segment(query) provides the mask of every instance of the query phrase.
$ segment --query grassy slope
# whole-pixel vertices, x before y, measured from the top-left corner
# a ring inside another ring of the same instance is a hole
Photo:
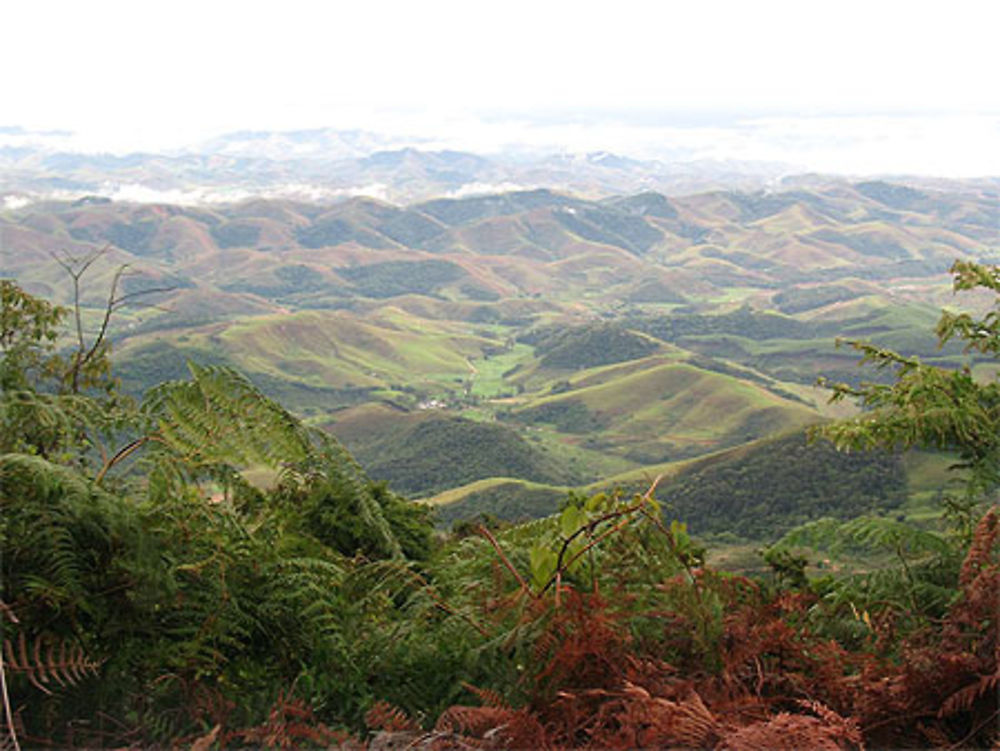
[[[656,357],[646,359],[647,367],[636,369],[634,364],[621,375],[560,394],[540,397],[513,411],[512,417],[530,422],[546,421],[544,416],[582,404],[592,425],[600,426],[602,439],[617,446],[652,451],[656,446],[668,451],[707,450],[750,437],[801,426],[816,420],[816,413],[802,405],[777,396],[759,386],[726,375],[708,372],[687,364],[665,362]]]
[[[154,339],[221,357],[252,374],[301,384],[308,387],[332,389],[390,389],[402,385],[446,393],[456,390],[469,373],[469,358],[480,355],[484,346],[498,346],[498,342],[469,332],[469,326],[459,323],[422,319],[395,308],[384,308],[377,316],[363,317],[344,311],[308,311],[292,314],[259,316],[223,324],[133,338],[118,352],[123,361]]]

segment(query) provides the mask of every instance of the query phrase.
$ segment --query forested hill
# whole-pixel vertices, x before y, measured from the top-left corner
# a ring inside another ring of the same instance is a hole
[[[883,515],[897,511],[905,501],[908,491],[903,462],[897,453],[842,453],[825,440],[810,441],[803,432],[767,439],[682,464],[659,481],[656,494],[671,517],[686,522],[694,535],[723,535],[745,539],[773,541],[795,526],[822,518],[850,519],[867,514]],[[438,513],[446,523],[485,516],[515,522],[545,515],[565,499],[565,488],[533,482],[516,482],[507,480],[490,484],[472,483],[462,490],[442,495]],[[592,488],[613,492],[645,492],[653,478],[647,477],[596,482]]]

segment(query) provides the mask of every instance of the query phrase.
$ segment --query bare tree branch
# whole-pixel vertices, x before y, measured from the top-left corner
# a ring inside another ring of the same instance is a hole
[[[71,256],[64,251],[62,255],[50,253],[51,258],[69,275],[73,285],[73,304],[77,347],[67,376],[71,392],[75,394],[79,393],[81,376],[85,368],[99,355],[106,340],[114,311],[128,305],[134,305],[137,299],[146,296],[173,291],[176,287],[156,287],[119,295],[119,286],[123,277],[129,270],[129,264],[121,264],[114,273],[98,331],[88,347],[84,334],[82,318],[82,307],[80,299],[81,279],[92,265],[99,259],[111,251],[112,246],[108,244],[86,256],[78,258]]]

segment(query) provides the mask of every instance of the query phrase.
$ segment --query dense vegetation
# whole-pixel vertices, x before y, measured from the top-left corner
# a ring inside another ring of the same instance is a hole
[[[392,434],[358,446],[353,450],[373,477],[385,481],[401,492],[415,496],[424,496],[493,476],[518,477],[540,482],[559,483],[571,479],[556,464],[509,427],[500,424],[476,422],[457,417],[430,414]]]
[[[415,262],[388,262],[372,264],[355,268],[340,269],[339,274],[353,282],[361,294],[371,297],[391,297],[405,293],[432,294],[441,286],[456,281],[465,274],[458,265],[449,262],[428,260]]]
[[[648,316],[632,322],[634,327],[665,341],[674,342],[684,337],[727,334],[760,341],[774,338],[793,339],[809,339],[833,332],[828,325],[825,332],[814,325],[777,313],[760,311],[744,306],[730,313],[719,315],[690,314],[662,316]]]
[[[640,358],[659,350],[658,343],[627,330],[619,324],[601,323],[587,326],[550,330],[522,339],[533,343],[543,367],[554,369],[582,369]]]
[[[670,517],[684,521],[695,535],[724,535],[773,542],[794,527],[821,519],[849,520],[862,515],[890,515],[906,499],[906,479],[900,456],[882,451],[842,453],[826,440],[810,441],[803,431],[788,435],[769,439],[691,463],[659,483],[658,492]],[[475,518],[492,517],[509,522],[521,522],[551,514],[565,497],[565,490],[523,482],[509,481],[474,490],[438,509],[438,519],[447,524]],[[638,492],[643,488],[634,484],[626,489]]]
[[[796,526],[823,517],[848,519],[865,514],[883,514],[902,504],[906,490],[905,477],[899,456],[879,451],[843,454],[826,441],[809,442],[802,433],[776,439],[770,439],[719,459],[703,460],[677,474],[662,486],[661,493],[669,502],[670,514],[687,521],[697,533],[729,532],[751,539],[771,539]]]
[[[851,521],[819,520],[792,531],[765,555],[775,575],[752,580],[705,567],[704,552],[654,499],[655,491],[569,496],[555,516],[518,526],[471,525],[469,537],[434,540],[428,513],[373,482],[336,440],[305,425],[231,368],[191,366],[188,378],[163,382],[134,403],[121,396],[110,373],[106,342],[82,338],[66,352],[55,349],[64,312],[4,281],[0,325],[0,505],[3,743],[86,747],[183,744],[211,747],[329,745],[376,730],[424,748],[744,748],[984,747],[997,742],[1000,549],[998,513],[981,507],[1000,481],[999,387],[884,350],[858,344],[867,358],[895,372],[889,384],[834,387],[836,395],[859,397],[870,411],[823,431],[842,448],[930,446],[957,452],[969,471],[968,493],[948,504],[948,529],[919,528],[873,515]],[[804,546],[883,553],[892,563],[838,578],[810,575]],[[956,313],[943,316],[938,333],[992,356],[1000,353],[1000,319],[993,313],[982,319]],[[1000,270],[960,263],[955,286],[1000,291]],[[276,471],[278,480],[262,491],[245,480],[246,470]]]
[[[544,402],[536,406],[521,410],[513,416],[516,420],[530,424],[545,423],[564,433],[580,434],[593,433],[601,429],[604,425],[599,417],[590,411],[582,401],[575,399],[566,399],[560,401]],[[557,383],[557,393],[560,388]]]

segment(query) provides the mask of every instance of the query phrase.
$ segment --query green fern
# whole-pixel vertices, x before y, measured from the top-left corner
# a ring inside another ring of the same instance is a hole
[[[281,469],[287,482],[313,493],[322,493],[324,486],[334,483],[349,485],[359,517],[377,536],[385,552],[393,556],[401,556],[401,548],[371,490],[371,483],[353,458],[332,436],[306,427],[286,410],[260,392],[247,378],[230,368],[218,366],[204,367],[189,363],[192,380],[163,383],[148,394],[141,408],[149,423],[147,462],[150,466],[150,489],[153,496],[159,498],[178,493],[184,485],[205,478],[222,479],[225,487],[242,482],[237,469],[260,464]]]
[[[864,558],[884,561],[870,570],[845,575],[820,583],[828,613],[816,613],[842,638],[860,639],[871,633],[870,626],[862,617],[865,613],[891,611],[894,615],[918,624],[929,618],[941,616],[955,597],[959,558],[953,543],[944,535],[899,521],[876,517],[864,517],[844,523],[828,518],[803,525],[789,532],[768,550],[768,557],[802,548],[811,548],[842,557]]]
[[[802,525],[788,532],[776,543],[774,547],[810,547],[827,550],[839,554],[858,549],[871,551],[881,550],[896,554],[900,553],[909,557],[917,557],[931,554],[942,555],[949,553],[953,548],[943,535],[902,522],[881,517],[860,517],[847,522],[826,518]]]
[[[74,607],[85,602],[87,588],[84,579],[88,563],[97,549],[108,544],[109,537],[97,518],[107,507],[106,498],[83,478],[71,469],[35,456],[9,454],[0,456],[0,509],[0,546],[6,551],[3,559],[5,590],[20,582],[37,604],[53,608]],[[84,538],[91,549],[87,550],[82,543]]]
[[[290,462],[301,462],[308,456],[310,448],[307,432],[296,418],[264,395],[246,378],[231,368],[214,366],[204,367],[189,363],[192,380],[164,383],[148,392],[142,406],[143,413],[152,424],[151,436],[159,447],[194,468],[222,464],[246,465],[259,464],[278,467]]]
[[[65,457],[80,458],[90,448],[98,445],[100,438],[109,436],[122,427],[127,420],[121,410],[86,396],[48,394],[25,390],[9,390],[0,393],[0,453],[32,453],[50,458]]]

